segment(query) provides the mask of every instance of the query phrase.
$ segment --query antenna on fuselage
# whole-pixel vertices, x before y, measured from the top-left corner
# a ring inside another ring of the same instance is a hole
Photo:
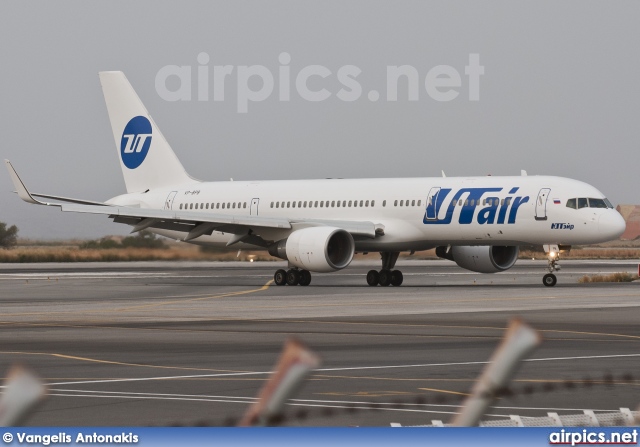
[[[445,174],[444,170],[441,170],[442,176],[444,178],[446,178],[446,174]]]
[[[521,170],[521,176],[526,176],[528,175],[526,170]]]

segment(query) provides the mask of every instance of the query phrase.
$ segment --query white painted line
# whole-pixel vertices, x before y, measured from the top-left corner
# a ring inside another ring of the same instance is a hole
[[[249,376],[247,375],[266,375],[271,374],[271,371],[256,371],[250,372],[222,373],[191,375],[132,378],[96,380],[65,382],[48,383],[47,386],[100,383],[134,382],[139,381],[168,380],[220,377]],[[370,370],[389,369],[418,368],[448,366],[483,365],[489,363],[488,361],[478,361],[474,362],[461,362],[443,363],[396,365],[374,366],[331,368],[316,369],[311,372],[313,373],[344,371]],[[527,359],[522,361],[527,362],[560,361],[571,360],[598,359],[623,358],[640,357],[640,354],[620,354],[616,355],[582,356]]]
[[[243,400],[247,403],[251,403],[258,399],[255,397],[204,395],[161,393],[147,393],[135,392],[113,391],[87,390],[61,389],[52,389],[53,392],[82,393],[135,396],[146,397],[163,397],[186,398],[189,400],[198,399],[221,399],[220,401],[236,402]],[[309,399],[290,399],[290,403],[335,404],[344,404],[396,406],[398,402],[392,402],[333,400]],[[599,409],[539,407],[505,406],[492,406],[491,408],[499,409],[522,410],[555,411],[585,411],[583,410],[602,412],[618,412],[620,409]],[[444,404],[414,403],[404,403],[403,406],[428,407],[439,407],[458,408],[459,405]]]

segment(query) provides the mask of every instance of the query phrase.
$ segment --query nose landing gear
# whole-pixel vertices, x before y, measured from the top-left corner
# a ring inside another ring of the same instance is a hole
[[[554,272],[559,271],[562,267],[558,264],[560,255],[560,250],[558,245],[544,245],[545,252],[547,253],[548,261],[548,267],[549,273],[545,274],[542,281],[546,287],[551,287],[555,286],[557,282],[557,278]]]

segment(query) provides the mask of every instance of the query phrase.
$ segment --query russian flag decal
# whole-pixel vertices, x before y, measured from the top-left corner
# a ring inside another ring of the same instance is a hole
[[[560,199],[554,199],[554,204],[561,204],[561,203]]]

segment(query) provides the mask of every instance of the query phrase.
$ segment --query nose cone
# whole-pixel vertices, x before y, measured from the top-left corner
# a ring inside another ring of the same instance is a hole
[[[604,236],[611,240],[617,239],[623,234],[626,229],[626,224],[622,216],[616,210],[608,210],[602,214],[599,219],[599,233]]]

